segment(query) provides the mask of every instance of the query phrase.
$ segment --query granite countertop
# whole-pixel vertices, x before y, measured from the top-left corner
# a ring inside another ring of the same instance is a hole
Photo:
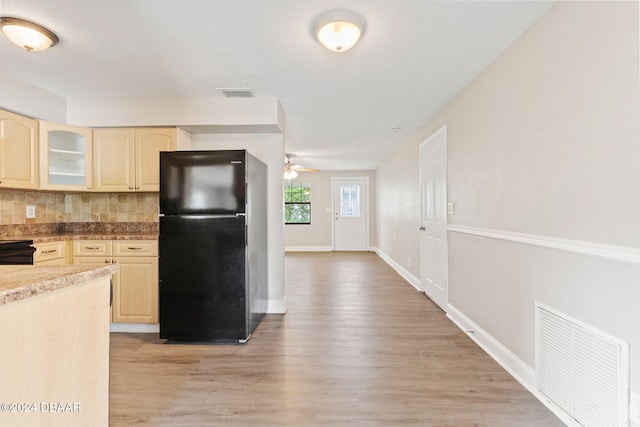
[[[6,304],[81,283],[89,281],[118,272],[120,267],[116,264],[105,265],[107,266],[75,265],[48,266],[16,265],[0,266],[0,306]]]
[[[32,240],[36,243],[41,243],[70,240],[157,240],[159,232],[159,223],[139,223],[119,222],[113,223],[91,222],[89,223],[57,223],[11,224],[0,225],[0,239],[8,240],[13,239]]]
[[[143,234],[133,233],[111,233],[89,232],[74,232],[72,233],[66,232],[64,233],[39,234],[15,236],[16,239],[33,240],[34,244],[58,241],[73,240],[158,240],[158,234],[156,233]]]

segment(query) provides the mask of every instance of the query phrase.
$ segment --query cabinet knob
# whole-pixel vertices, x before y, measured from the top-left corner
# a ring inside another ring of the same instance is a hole
[[[131,190],[135,189],[131,186],[129,186],[129,189]]]
[[[105,264],[106,262],[107,264],[112,262],[109,260],[105,260]]]
[[[87,189],[92,189],[92,186],[87,186]]]

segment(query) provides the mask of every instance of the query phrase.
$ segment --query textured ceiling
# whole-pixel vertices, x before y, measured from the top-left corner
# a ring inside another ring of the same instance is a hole
[[[286,115],[285,150],[296,155],[295,162],[325,170],[374,169],[553,5],[549,2],[503,1],[327,0],[0,0],[0,15],[26,18],[47,26],[59,35],[62,43],[47,52],[28,53],[10,44],[4,37],[0,41],[0,72],[27,82],[65,98],[223,96],[216,88],[250,86],[256,96],[279,97]],[[365,37],[351,50],[337,55],[323,48],[311,35],[311,24],[318,15],[337,8],[358,12],[366,21]]]

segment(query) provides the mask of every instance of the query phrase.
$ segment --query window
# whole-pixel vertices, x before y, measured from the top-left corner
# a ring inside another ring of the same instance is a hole
[[[342,217],[360,217],[360,185],[355,184],[353,185],[344,185],[340,187],[340,211]]]
[[[311,224],[311,185],[303,183],[292,183],[290,182],[285,185],[284,193],[285,207],[284,211],[285,215],[285,224]]]

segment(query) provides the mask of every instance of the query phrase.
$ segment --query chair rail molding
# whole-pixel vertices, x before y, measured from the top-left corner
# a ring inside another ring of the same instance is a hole
[[[453,232],[519,243],[548,248],[609,260],[637,265],[640,265],[640,249],[575,240],[506,231],[464,226],[460,225],[450,225],[446,228],[449,232]]]

